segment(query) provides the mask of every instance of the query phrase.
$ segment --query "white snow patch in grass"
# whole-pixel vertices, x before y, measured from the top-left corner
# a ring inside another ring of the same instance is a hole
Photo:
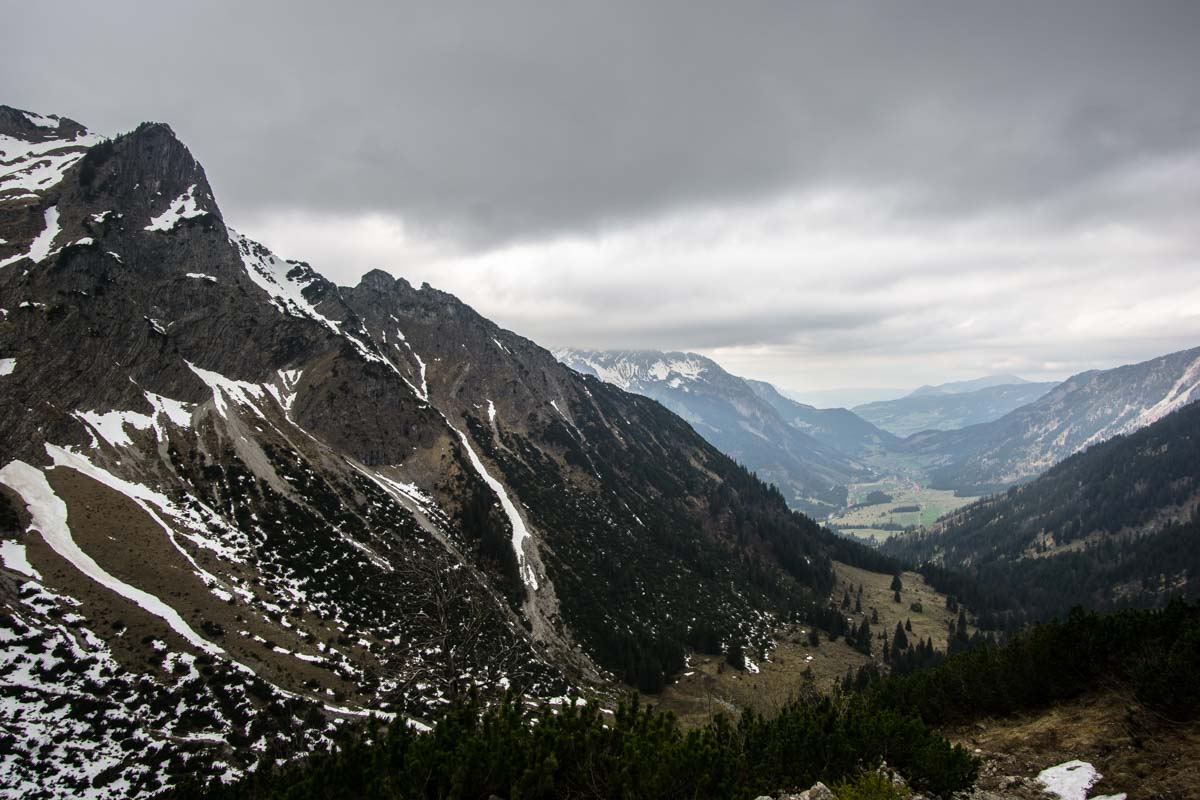
[[[193,279],[205,280],[213,283],[217,283],[217,279],[215,277],[202,273],[186,273],[186,277]]]
[[[0,376],[6,376],[12,374],[16,365],[16,358],[4,358],[0,360]]]
[[[1072,760],[1043,770],[1037,777],[1047,792],[1056,796],[1063,800],[1087,800],[1089,788],[1103,777],[1092,764],[1079,760]],[[1124,797],[1124,794],[1115,797]]]
[[[194,194],[197,185],[193,184],[182,194],[173,201],[163,213],[151,219],[150,224],[145,226],[144,230],[162,232],[172,230],[181,220],[202,216],[209,213],[199,207]]]
[[[223,652],[193,631],[177,612],[158,598],[123,582],[106,572],[74,542],[67,521],[68,512],[65,503],[57,496],[41,471],[25,462],[14,460],[0,470],[0,481],[18,493],[26,504],[32,519],[30,528],[38,530],[46,542],[53,550],[86,576],[117,594],[135,603],[149,613],[160,618],[182,637],[198,648],[214,655]]]
[[[487,403],[489,420],[494,424],[496,417],[496,410],[492,400],[488,399]]]
[[[25,545],[11,540],[2,540],[0,544],[0,558],[7,568],[41,581],[41,575],[32,567],[27,558]]]
[[[493,337],[492,340],[497,346],[501,350],[506,353],[511,354],[510,352],[497,338]]]

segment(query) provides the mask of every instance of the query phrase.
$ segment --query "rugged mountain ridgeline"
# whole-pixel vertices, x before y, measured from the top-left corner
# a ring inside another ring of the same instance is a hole
[[[853,414],[901,438],[927,430],[953,430],[995,420],[1016,409],[1037,400],[1057,384],[1019,381],[957,391],[939,390],[939,387],[923,387],[905,397],[893,400],[868,403],[853,407]],[[973,386],[977,383],[973,381],[967,384]]]
[[[1105,441],[1063,461],[1036,480],[965,507],[929,530],[892,539],[883,545],[884,551],[914,563],[926,563],[925,576],[943,591],[960,596],[979,614],[980,627],[1016,630],[1030,622],[1063,615],[1077,603],[1096,609],[1160,605],[1170,596],[1200,596],[1200,438],[1200,403],[1193,402],[1143,429]]]
[[[770,386],[731,375],[712,360],[693,353],[646,351],[600,351],[565,348],[554,351],[559,360],[581,373],[593,375],[622,389],[654,398],[689,422],[704,438],[767,481],[779,486],[792,508],[822,516],[846,504],[846,484],[869,480],[874,474],[860,459],[893,439],[843,410],[818,410],[784,398]]]
[[[1113,369],[1080,373],[1059,384],[1037,400],[1019,408],[994,421],[953,431],[930,431],[914,435],[905,440],[912,453],[925,463],[933,488],[953,489],[964,495],[988,494],[1036,476],[1071,454],[1117,435],[1135,431],[1200,397],[1200,347]]]
[[[750,475],[661,405],[565,368],[546,350],[485,320],[452,296],[374,271],[353,288],[337,288],[304,263],[284,261],[227,226],[200,165],[166,125],[148,124],[108,141],[67,120],[0,108],[0,454],[0,697],[1,786],[32,797],[142,795],[187,774],[237,776],[263,758],[287,758],[330,741],[339,726],[372,710],[397,719],[424,718],[468,691],[521,693],[547,699],[584,685],[603,691],[621,680],[651,691],[683,663],[684,649],[764,642],[779,618],[808,619],[833,583],[832,559],[890,570],[893,562],[840,540],[789,509],[779,491]]]

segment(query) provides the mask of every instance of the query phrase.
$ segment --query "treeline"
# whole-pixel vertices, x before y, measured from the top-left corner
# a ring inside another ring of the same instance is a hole
[[[530,708],[513,696],[488,710],[469,702],[451,708],[430,733],[418,734],[405,724],[373,725],[344,738],[335,749],[318,753],[304,762],[273,770],[268,763],[238,784],[182,785],[166,796],[177,799],[237,800],[363,798],[524,798],[750,798],[772,791],[805,789],[819,779],[828,782],[850,779],[885,762],[902,773],[916,789],[945,794],[971,786],[978,764],[964,749],[935,734],[914,714],[880,706],[858,697],[809,697],[794,702],[770,720],[748,711],[734,724],[719,716],[703,728],[683,732],[672,715],[641,706],[634,699],[607,718],[596,705]]]
[[[1076,607],[1064,621],[1053,621],[1016,636],[1001,646],[986,646],[953,655],[934,668],[871,682],[864,695],[870,705],[914,712],[929,725],[968,722],[979,717],[1040,708],[1090,690],[1121,685],[1133,690],[1137,700],[1177,723],[1200,717],[1200,684],[1194,678],[1200,671],[1200,606],[1175,600],[1162,610],[1126,610],[1103,616]]]

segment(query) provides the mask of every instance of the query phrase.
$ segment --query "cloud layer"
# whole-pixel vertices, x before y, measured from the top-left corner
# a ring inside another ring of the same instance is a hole
[[[344,283],[374,265],[458,293],[489,316],[545,344],[702,349],[736,370],[794,387],[915,384],[1002,370],[1047,378],[1200,344],[1197,213],[1200,209],[1200,7],[1193,3],[629,3],[357,4],[279,3],[182,5],[117,2],[64,11],[44,4],[13,4],[6,14],[23,32],[8,44],[0,90],[9,104],[71,116],[100,131],[126,130],[147,117],[168,121],[204,162],[228,218],[286,255],[305,258]]]

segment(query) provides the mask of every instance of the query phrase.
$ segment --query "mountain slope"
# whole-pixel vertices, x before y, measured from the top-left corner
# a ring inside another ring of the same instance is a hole
[[[783,395],[775,386],[766,382],[746,379],[747,383],[757,395],[771,405],[789,425],[806,433],[821,442],[842,452],[859,458],[883,451],[902,449],[903,445],[899,438],[877,427],[850,410],[839,408],[818,408],[798,402]]]
[[[227,226],[200,165],[164,124],[147,124],[110,141],[93,136],[73,121],[0,108],[0,143],[21,184],[0,198],[0,430],[0,696],[0,733],[8,753],[0,768],[3,789],[54,798],[87,789],[100,798],[144,795],[184,774],[242,774],[263,757],[281,759],[319,747],[347,720],[372,712],[422,718],[463,691],[513,689],[540,698],[621,680],[653,689],[682,664],[684,647],[764,642],[779,615],[807,617],[832,584],[831,558],[888,564],[827,534],[658,404],[573,372],[535,344],[494,326],[452,296],[375,272],[352,288],[337,288],[303,262],[284,261]]]
[[[925,430],[953,430],[998,419],[1011,411],[1039,399],[1057,384],[1021,382],[1014,384],[1004,384],[963,391],[937,391],[935,387],[924,387],[904,398],[860,405],[852,409],[856,415],[895,435],[903,438]]]
[[[554,351],[559,360],[581,373],[594,375],[613,385],[655,399],[688,421],[704,438],[766,480],[780,486],[792,507],[814,514],[824,514],[846,503],[846,483],[864,478],[869,472],[860,462],[786,422],[771,404],[764,401],[747,381],[728,373],[710,359],[691,353],[664,353],[656,351],[594,351],[565,348]]]
[[[964,494],[984,494],[1036,476],[1067,456],[1106,439],[1142,428],[1200,397],[1200,347],[1109,370],[1084,372],[1063,382],[1037,400],[993,421],[953,431],[928,431],[909,437],[905,444],[926,461],[933,487],[959,490]]]
[[[943,589],[965,596],[972,607],[981,610],[981,624],[997,627],[1063,614],[1076,603],[1099,609],[1129,605],[1156,605],[1172,594],[1200,595],[1200,560],[1196,546],[1200,532],[1200,403],[1192,403],[1133,433],[1117,436],[1072,456],[1032,482],[969,505],[927,532],[890,539],[882,549],[911,561],[934,562],[949,573],[936,570],[930,575]],[[956,580],[955,573],[970,577],[968,581]]]

